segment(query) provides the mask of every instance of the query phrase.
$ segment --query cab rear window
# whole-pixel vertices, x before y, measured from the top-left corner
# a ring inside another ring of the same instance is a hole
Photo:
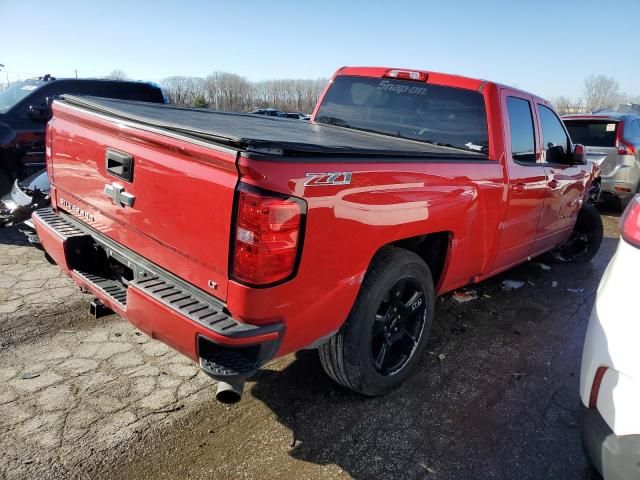
[[[565,120],[565,124],[568,130],[573,143],[581,144],[587,146],[610,147],[615,147],[616,143],[617,122],[602,120]]]
[[[315,118],[316,122],[329,124],[414,140],[431,144],[452,147],[458,149],[487,154],[489,149],[487,122],[484,98],[480,92],[407,80],[345,76],[337,76],[323,100]]]

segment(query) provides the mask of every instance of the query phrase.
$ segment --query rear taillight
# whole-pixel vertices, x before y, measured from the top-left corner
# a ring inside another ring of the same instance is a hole
[[[636,154],[636,150],[634,146],[634,145],[626,143],[623,139],[622,141],[617,141],[618,154],[621,155],[634,155]]]
[[[640,195],[636,195],[626,208],[620,223],[622,238],[629,243],[637,247],[640,247]]]
[[[301,246],[307,204],[302,199],[265,192],[242,184],[238,188],[236,219],[233,246],[233,253],[231,270],[233,278],[249,285],[264,286],[282,282],[292,277],[295,273]]]
[[[618,155],[636,155],[636,150],[634,145],[627,142],[624,138],[624,134],[623,129],[624,131],[623,123],[619,122],[617,125],[616,138],[616,146],[618,150]]]

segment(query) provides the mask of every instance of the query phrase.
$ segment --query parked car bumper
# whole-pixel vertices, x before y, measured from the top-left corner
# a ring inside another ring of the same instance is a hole
[[[608,479],[640,478],[640,384],[640,364],[636,340],[640,337],[640,325],[637,321],[636,294],[637,286],[635,279],[640,268],[640,251],[621,238],[617,249],[602,277],[587,329],[582,359],[580,382],[580,393],[585,412],[583,427],[583,440],[585,451],[596,468]]]
[[[636,163],[632,165],[625,165],[617,166],[610,174],[601,176],[601,190],[603,199],[614,197],[619,198],[624,205],[633,197],[638,190],[640,182],[640,169]]]
[[[43,170],[22,181],[14,181],[11,191],[4,196],[0,201],[0,227],[8,227],[24,223],[32,227],[31,216],[34,211],[39,208],[43,208],[50,205],[50,185],[48,179],[46,170]]]
[[[589,409],[585,407],[583,411],[582,434],[583,446],[593,465],[606,480],[628,480],[640,478],[640,435],[630,435],[618,436],[612,431],[596,408]]]
[[[219,380],[227,381],[248,376],[276,354],[284,332],[282,324],[252,325],[235,320],[226,310],[226,306],[212,297],[143,259],[133,252],[68,217],[59,215],[50,208],[37,210],[32,218],[43,248],[58,265],[67,274],[84,290],[92,294],[109,308],[152,337],[170,346],[199,363],[205,373]],[[89,271],[80,264],[78,259],[82,250],[97,245],[108,248],[113,258],[128,266],[138,274],[126,287],[93,271]]]

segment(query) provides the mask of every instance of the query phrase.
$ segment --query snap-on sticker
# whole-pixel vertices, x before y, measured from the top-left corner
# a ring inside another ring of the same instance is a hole
[[[35,85],[26,85],[21,87],[21,90],[32,91],[36,89],[38,87]]]
[[[606,125],[606,131],[609,132],[615,131],[616,124],[614,123],[610,123]]]

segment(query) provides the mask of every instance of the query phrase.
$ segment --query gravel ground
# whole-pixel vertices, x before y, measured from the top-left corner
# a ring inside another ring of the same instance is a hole
[[[602,249],[592,263],[584,265],[552,265],[549,272],[532,261],[473,287],[479,298],[460,305],[449,294],[438,300],[431,342],[416,374],[397,391],[382,398],[366,399],[333,385],[322,372],[315,351],[305,351],[272,362],[247,384],[242,403],[229,407],[213,402],[215,386],[190,361],[139,332],[115,315],[96,320],[89,316],[85,297],[13,229],[0,231],[0,474],[7,479],[90,478],[139,479],[176,478],[362,478],[456,479],[479,478],[533,478],[595,479],[580,449],[578,384],[581,347],[597,284],[617,244],[617,217],[604,213],[606,231]],[[524,280],[524,287],[510,291],[501,290],[502,280]]]

